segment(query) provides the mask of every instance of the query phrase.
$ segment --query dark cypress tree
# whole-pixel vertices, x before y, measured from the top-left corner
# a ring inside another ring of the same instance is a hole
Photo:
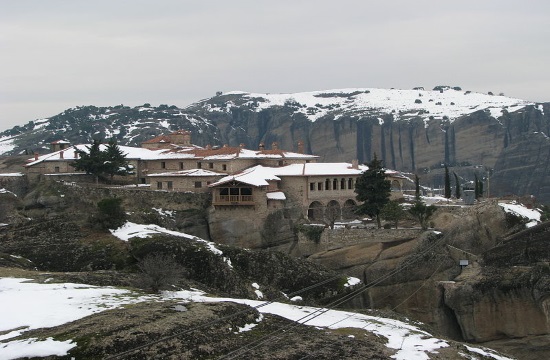
[[[454,171],[453,173],[455,180],[455,197],[458,199],[462,198],[461,197],[461,192],[459,179],[456,173]]]
[[[449,199],[451,196],[451,188],[449,171],[447,165],[445,165],[445,169],[444,188],[444,194],[445,198]]]
[[[356,198],[357,200],[362,202],[357,209],[357,213],[376,217],[378,228],[381,228],[380,213],[382,209],[389,201],[391,190],[391,185],[390,181],[386,180],[385,171],[382,166],[382,161],[378,160],[375,153],[373,160],[367,164],[368,170],[364,171],[358,179],[355,186]]]
[[[415,173],[415,200],[419,201],[420,199],[420,191],[419,178]]]

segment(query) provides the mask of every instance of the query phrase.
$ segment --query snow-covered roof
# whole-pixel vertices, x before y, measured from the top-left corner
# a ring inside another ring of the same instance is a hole
[[[228,173],[220,173],[208,170],[202,169],[191,169],[187,170],[183,170],[170,172],[156,173],[150,174],[146,177],[199,177],[222,176],[226,176]]]
[[[339,162],[341,163],[316,163],[294,164],[281,167],[266,167],[261,165],[257,165],[232,175],[227,176],[208,186],[215,187],[230,182],[235,181],[255,186],[267,186],[269,181],[277,181],[286,176],[331,176],[340,177],[357,176],[369,168],[361,164],[355,169],[351,163]],[[391,170],[390,176],[396,176],[400,173]]]
[[[368,169],[368,167],[363,165],[359,165],[355,169],[351,163],[341,162],[335,163],[316,163],[294,164],[282,167],[276,168],[276,174],[280,176],[339,176],[358,175]]]
[[[276,191],[272,192],[268,192],[266,195],[268,200],[286,200],[286,198],[285,194],[281,191]]]
[[[278,181],[281,179],[275,175],[273,170],[277,168],[265,167],[261,165],[258,165],[244,170],[236,174],[231,175],[224,177],[216,182],[209,185],[209,187],[213,187],[235,181],[246,184],[259,187],[260,186],[265,186],[269,185],[268,181]]]
[[[222,147],[214,149],[206,149],[195,145],[183,146],[175,146],[170,149],[152,149],[140,147],[119,146],[120,150],[124,153],[127,159],[144,160],[195,159],[205,161],[230,160],[239,158],[246,159],[293,159],[312,160],[318,158],[318,156],[297,153],[281,150],[250,150],[239,147]],[[91,145],[81,144],[69,147],[63,150],[58,151],[39,156],[38,159],[30,158],[25,166],[32,166],[44,161],[52,161],[75,160],[75,150],[87,152]],[[101,144],[99,148],[103,151],[106,148],[107,144]],[[59,154],[63,151],[63,157]]]

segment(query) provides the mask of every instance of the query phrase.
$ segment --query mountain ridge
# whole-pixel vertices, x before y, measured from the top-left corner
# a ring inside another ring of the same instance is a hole
[[[388,168],[420,174],[424,183],[437,187],[444,182],[440,170],[445,163],[467,181],[477,176],[485,179],[491,177],[491,195],[534,195],[542,201],[550,201],[550,146],[550,103],[538,103],[502,96],[463,91],[460,87],[438,86],[431,90],[425,90],[419,87],[409,90],[363,88],[341,89],[284,94],[261,94],[237,91],[219,94],[184,107],[163,105],[154,108],[148,104],[132,107],[121,105],[110,107],[83,106],[67,110],[52,117],[36,120],[0,133],[0,153],[7,155],[49,152],[49,142],[64,139],[74,144],[89,143],[95,138],[106,139],[115,137],[120,145],[138,146],[144,141],[161,134],[180,129],[192,131],[192,143],[202,146],[227,144],[234,147],[242,144],[253,150],[262,142],[269,148],[271,144],[277,142],[280,149],[296,150],[297,141],[303,141],[306,152],[320,156],[320,161],[350,161],[357,158],[361,163],[370,161],[375,152]]]

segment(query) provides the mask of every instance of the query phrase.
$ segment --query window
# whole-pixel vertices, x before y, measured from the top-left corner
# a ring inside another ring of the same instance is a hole
[[[281,160],[278,162],[278,166],[284,166],[284,162],[285,161]]]
[[[222,170],[225,170],[223,171],[227,170],[227,165],[225,164],[222,165]]]
[[[163,186],[162,182],[157,182],[157,189],[162,189],[163,188],[162,184]]]
[[[194,183],[194,187],[197,188],[201,188],[202,186],[202,182],[198,181]]]
[[[58,166],[56,166],[54,170],[57,174],[58,173],[60,172],[60,167]]]
[[[322,191],[323,189],[323,184],[322,182],[318,182],[317,185],[317,187],[318,191]]]
[[[348,180],[348,189],[353,189],[353,180],[354,179],[350,178]]]
[[[338,188],[338,181],[337,179],[333,179],[332,190],[337,190]]]
[[[202,163],[201,162],[197,162],[197,168],[200,169],[202,168]]]
[[[185,163],[181,162],[179,164],[179,169],[182,170],[184,169],[184,164]]]
[[[167,183],[167,187],[169,190],[173,189],[173,183],[172,181],[168,181]]]
[[[166,168],[166,162],[162,161],[164,162],[161,162],[161,168],[164,169]]]
[[[346,188],[346,181],[343,177],[340,182],[340,189],[345,190]]]
[[[214,168],[214,164],[213,163],[209,163],[208,165],[209,169],[213,169]]]
[[[315,191],[315,183],[312,182],[308,185],[310,185],[310,191]]]
[[[330,179],[326,179],[325,182],[325,190],[330,190]]]

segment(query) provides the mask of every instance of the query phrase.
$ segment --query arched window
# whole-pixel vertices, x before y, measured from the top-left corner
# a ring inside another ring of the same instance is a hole
[[[343,177],[340,182],[340,189],[345,190],[346,188],[346,181]]]
[[[332,188],[333,190],[337,190],[338,188],[338,181],[337,179],[333,179],[333,184]]]
[[[325,190],[330,190],[330,179],[326,179],[325,182]]]
[[[353,180],[354,179],[350,178],[348,180],[348,189],[352,189],[354,188],[353,184]]]

